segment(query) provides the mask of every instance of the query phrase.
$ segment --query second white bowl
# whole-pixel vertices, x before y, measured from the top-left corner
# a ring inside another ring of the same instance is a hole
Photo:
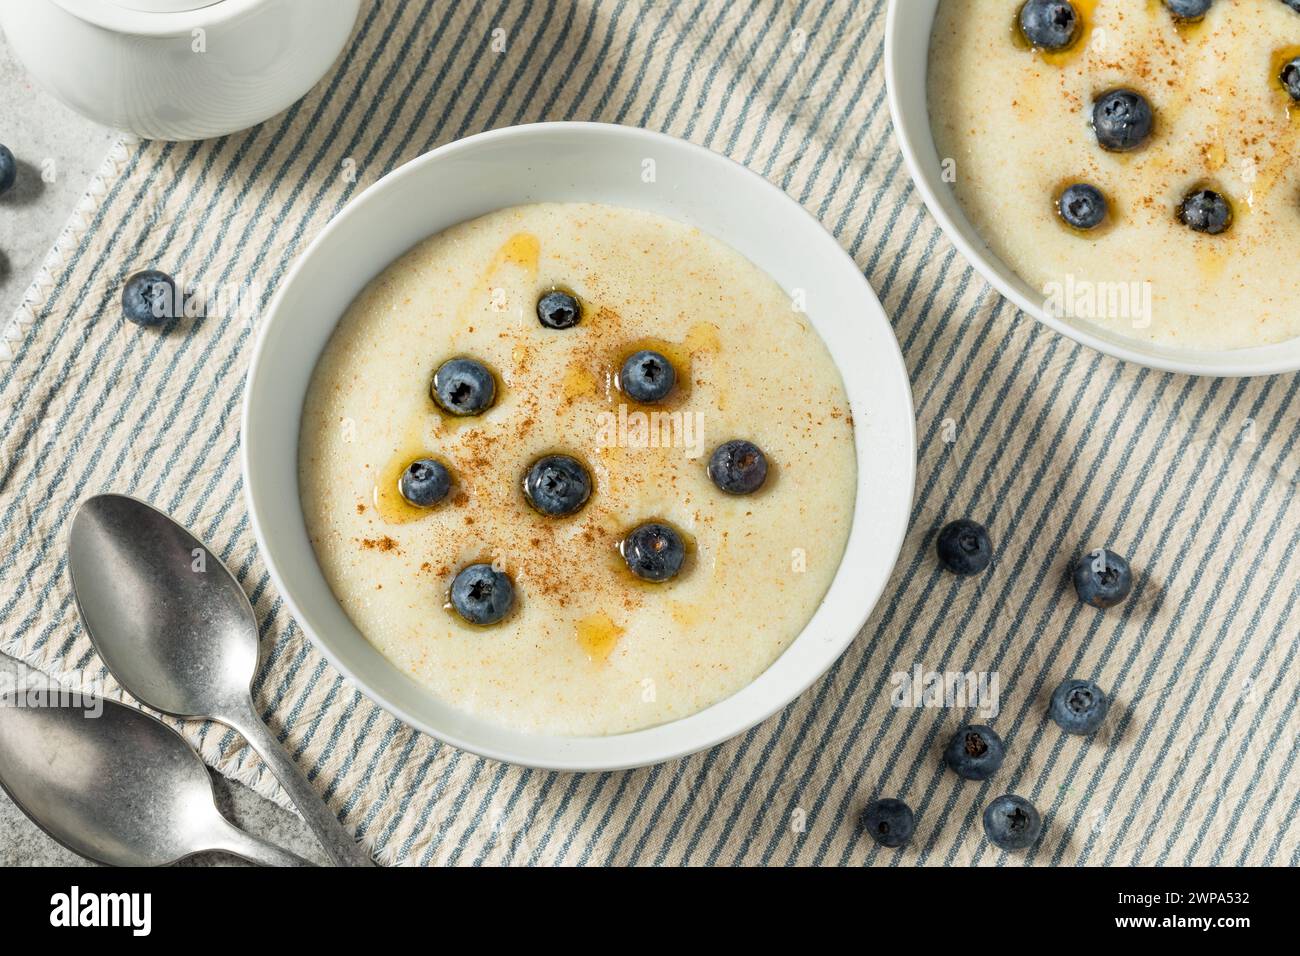
[[[1057,317],[1045,308],[1043,295],[1024,281],[991,250],[967,218],[953,192],[943,180],[941,165],[931,129],[927,96],[927,78],[931,33],[940,0],[890,0],[886,23],[885,66],[890,108],[903,157],[923,200],[955,246],[980,273],[1022,311],[1064,335],[1104,353],[1157,369],[1200,375],[1239,377],[1300,371],[1300,339],[1251,349],[1206,351],[1160,346],[1128,338],[1087,322]]]

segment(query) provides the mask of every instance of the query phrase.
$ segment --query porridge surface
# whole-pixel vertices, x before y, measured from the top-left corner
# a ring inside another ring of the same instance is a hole
[[[932,38],[928,96],[938,155],[956,160],[955,191],[968,216],[994,252],[1035,289],[1056,292],[1065,312],[1131,337],[1198,349],[1236,348],[1275,343],[1300,335],[1300,283],[1291,262],[1300,241],[1300,111],[1277,80],[1284,62],[1300,54],[1300,16],[1279,0],[1218,0],[1200,23],[1177,23],[1160,0],[1075,0],[1086,31],[1071,49],[1049,54],[1030,49],[1014,26],[1022,0],[941,0]],[[1095,96],[1118,86],[1140,91],[1155,107],[1155,134],[1137,153],[1107,153],[1098,146],[1089,122]],[[1111,221],[1095,233],[1075,234],[1060,221],[1053,202],[1064,185],[1082,180],[1100,188],[1110,200]],[[1188,192],[1205,185],[1229,198],[1236,218],[1229,232],[1217,236],[1196,234],[1176,220],[1177,206]],[[1128,283],[1149,283],[1151,309],[1143,309],[1141,286],[1125,301]]]
[[[687,226],[648,213],[600,205],[540,204],[502,210],[428,238],[389,267],[352,303],[323,352],[309,388],[300,438],[300,487],[307,526],[327,581],[359,630],[393,663],[454,707],[515,729],[558,734],[608,734],[646,727],[696,712],[749,684],[791,643],[814,613],[837,570],[851,524],[856,473],[852,420],[838,371],[820,338],[774,281],[729,247]],[[521,476],[535,458],[556,451],[575,455],[591,470],[595,491],[584,509],[570,518],[546,518],[531,510],[521,493]],[[451,578],[466,564],[495,560],[515,579],[517,606],[505,621],[484,629],[465,624],[445,606]],[[650,518],[669,521],[688,536],[687,566],[676,580],[658,586],[637,580],[623,567],[616,544],[629,529]],[[478,419],[445,418],[429,397],[430,376],[441,361],[463,354],[485,361],[499,377],[498,403]],[[647,407],[626,402],[613,380],[625,355],[643,346],[660,349],[673,360],[682,381],[652,430]],[[714,446],[739,436],[765,450],[772,469],[765,487],[751,496],[728,496],[713,486],[704,469]],[[429,455],[446,462],[457,478],[450,497],[432,510],[414,510],[395,491],[397,478],[411,460]],[[586,312],[576,329],[546,330],[534,315],[537,296],[557,285],[577,294]]]

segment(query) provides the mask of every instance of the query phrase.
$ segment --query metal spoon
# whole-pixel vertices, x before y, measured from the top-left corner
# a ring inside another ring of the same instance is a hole
[[[256,712],[250,689],[257,670],[259,652],[257,620],[244,590],[219,559],[183,527],[152,507],[127,496],[105,493],[82,502],[71,525],[68,550],[73,588],[81,618],[99,654],[117,681],[133,696],[151,708],[176,716],[212,718],[235,729],[254,748],[279,780],[336,865],[372,866],[370,856],[347,832]]]
[[[96,862],[119,866],[164,866],[201,852],[220,850],[266,866],[312,866],[310,862],[237,829],[222,816],[215,805],[212,784],[204,763],[180,735],[148,714],[114,701],[83,697],[79,705],[21,706],[26,694],[0,697],[0,785],[26,814],[58,843]]]

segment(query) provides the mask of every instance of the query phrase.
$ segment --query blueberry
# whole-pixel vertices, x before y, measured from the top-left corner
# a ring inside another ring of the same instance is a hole
[[[1042,824],[1039,813],[1030,802],[1019,796],[1008,794],[995,798],[986,808],[983,815],[983,824],[987,838],[998,848],[1013,852],[1025,850],[1034,844],[1041,834]]]
[[[1099,145],[1105,150],[1123,152],[1135,150],[1147,140],[1154,128],[1154,113],[1150,104],[1142,95],[1130,89],[1115,89],[1101,95],[1095,102],[1093,112],[1093,126]]]
[[[1200,189],[1189,193],[1180,205],[1178,211],[1179,221],[1196,232],[1214,235],[1222,234],[1230,227],[1233,217],[1231,205],[1221,194],[1209,189]]]
[[[145,270],[131,276],[123,287],[122,302],[124,317],[129,321],[142,326],[156,326],[179,316],[180,312],[175,281],[168,274],[155,270]]]
[[[578,461],[569,455],[547,455],[538,460],[530,467],[523,480],[523,491],[530,505],[540,513],[550,516],[564,516],[573,514],[582,508],[590,496],[592,488],[591,478],[586,468]]]
[[[1212,5],[1213,0],[1164,0],[1166,6],[1175,17],[1186,20],[1198,20],[1204,17]]]
[[[679,573],[685,559],[685,547],[680,534],[670,526],[657,522],[647,522],[633,529],[621,543],[620,550],[629,569],[638,577],[648,581],[661,582],[671,579]]]
[[[872,802],[864,809],[861,819],[863,829],[881,846],[889,848],[902,847],[910,841],[915,829],[914,812],[905,802],[892,798],[884,798]]]
[[[754,444],[746,440],[734,439],[723,443],[714,450],[708,465],[708,475],[719,489],[730,494],[743,495],[757,491],[765,482],[769,470],[765,454]]]
[[[433,459],[423,458],[411,462],[399,478],[398,485],[399,492],[408,503],[418,507],[430,507],[437,504],[447,496],[451,485],[451,476],[449,470],[441,463]]]
[[[454,358],[443,363],[436,371],[432,381],[431,394],[439,406],[450,414],[458,416],[478,415],[493,405],[496,397],[496,381],[491,371],[482,363],[474,359],[464,358]]]
[[[939,533],[936,540],[936,547],[940,563],[951,572],[963,576],[970,576],[980,573],[989,565],[992,555],[992,545],[986,529],[981,525],[968,519],[958,519],[945,526]]]
[[[1295,101],[1300,102],[1300,57],[1296,57],[1285,64],[1282,69],[1280,76],[1280,80],[1284,88]]]
[[[1097,549],[1077,559],[1073,569],[1072,576],[1079,599],[1092,606],[1103,609],[1111,607],[1123,601],[1129,595],[1132,585],[1131,571],[1127,560],[1109,549]]]
[[[1282,0],[1287,6],[1299,13],[1300,13],[1300,0]]]
[[[1058,211],[1063,220],[1071,227],[1081,230],[1090,230],[1098,226],[1106,219],[1108,211],[1107,200],[1101,191],[1090,184],[1078,183],[1069,186],[1063,191],[1058,202]]]
[[[511,609],[514,602],[514,586],[509,576],[494,569],[491,564],[480,563],[467,566],[458,573],[453,581],[450,594],[452,606],[466,622],[477,625],[489,625],[501,621]]]
[[[960,728],[951,739],[944,753],[944,761],[957,775],[970,780],[985,780],[992,776],[1002,765],[1005,755],[1005,748],[999,736],[989,727],[982,725],[968,725]]]
[[[670,362],[660,353],[648,350],[641,350],[628,357],[620,369],[619,388],[636,402],[649,403],[659,402],[670,393],[676,382],[676,373]]]
[[[1026,39],[1035,47],[1052,51],[1065,49],[1073,43],[1078,33],[1079,17],[1076,8],[1067,0],[1029,0],[1021,8],[1019,17],[1020,27]]]
[[[17,165],[15,157],[8,147],[0,144],[0,195],[6,193],[14,184],[17,177]]]
[[[568,329],[577,325],[581,320],[581,306],[575,297],[562,291],[552,291],[542,296],[537,303],[537,313],[539,321],[544,327],[552,329]]]
[[[1089,735],[1097,730],[1108,712],[1109,700],[1103,691],[1092,681],[1080,679],[1068,679],[1061,682],[1051,696],[1048,715],[1067,733],[1079,735]]]

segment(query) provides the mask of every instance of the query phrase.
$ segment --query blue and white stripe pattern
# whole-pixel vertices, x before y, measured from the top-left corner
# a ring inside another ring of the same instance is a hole
[[[1300,864],[1297,701],[1300,377],[1199,381],[1126,366],[1051,334],[1001,300],[949,245],[916,197],[891,134],[882,75],[884,0],[377,0],[368,4],[338,68],[290,111],[246,133],[194,145],[126,141],[113,152],[31,290],[12,334],[0,344],[0,647],[52,672],[108,681],[75,617],[62,553],[68,518],[82,496],[107,488],[147,498],[191,526],[219,552],[249,591],[261,621],[266,658],[255,689],[265,713],[338,812],[389,860],[425,864]],[[297,629],[272,589],[248,527],[236,454],[243,377],[256,321],[192,321],[158,336],[122,326],[117,297],[124,276],[151,265],[208,285],[254,284],[262,307],[304,245],[360,189],[420,152],[482,129],[551,118],[640,124],[686,138],[743,161],[800,200],[849,248],[882,299],[906,354],[919,414],[920,470],[912,527],[891,585],[860,637],[830,673],[786,710],[735,741],[679,762],[624,774],[570,775],[523,770],[480,760],[410,731],[344,683]],[[891,707],[891,673],[923,669],[999,673],[1007,762],[992,784],[965,783],[940,767],[942,742],[971,711]],[[1077,603],[1064,575],[1073,555],[1104,543],[1132,557],[1138,576],[1133,598],[1105,615]],[[1116,705],[1097,739],[1066,738],[1046,718],[1046,697],[1065,676],[1091,677],[1113,692]],[[935,528],[960,515],[988,524],[1000,557],[981,578],[960,581],[938,570],[931,556]],[[1001,791],[1030,797],[1045,815],[1046,835],[1031,853],[1010,858],[982,840],[979,813]],[[857,812],[875,794],[905,798],[919,814],[916,842],[905,852],[878,851],[857,832]],[[273,794],[275,786],[224,727],[194,723],[184,729],[216,766]]]

